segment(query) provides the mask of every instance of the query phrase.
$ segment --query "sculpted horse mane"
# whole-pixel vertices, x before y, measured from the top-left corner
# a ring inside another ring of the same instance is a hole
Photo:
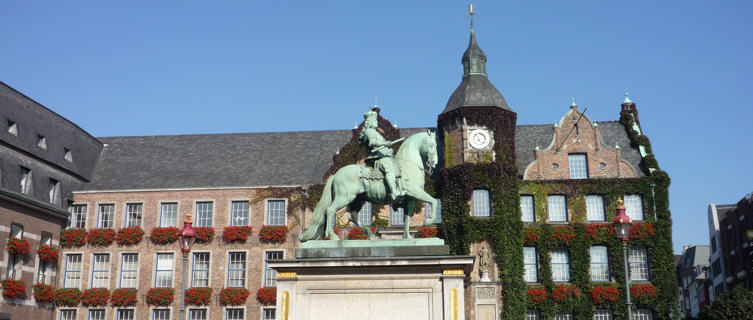
[[[310,240],[320,240],[327,237],[331,240],[340,240],[334,232],[334,220],[337,211],[347,206],[350,213],[350,220],[367,233],[368,239],[376,239],[372,231],[358,223],[358,212],[366,200],[376,204],[391,205],[404,208],[404,227],[403,238],[411,238],[409,233],[410,221],[416,200],[431,203],[431,212],[427,213],[424,225],[434,224],[435,213],[438,201],[424,191],[424,173],[433,170],[437,163],[436,135],[429,130],[410,136],[404,141],[394,158],[397,165],[400,169],[400,180],[404,195],[393,202],[390,198],[386,189],[384,181],[363,176],[362,166],[353,164],[341,168],[327,180],[320,199],[314,211],[313,219],[299,240],[303,242]]]

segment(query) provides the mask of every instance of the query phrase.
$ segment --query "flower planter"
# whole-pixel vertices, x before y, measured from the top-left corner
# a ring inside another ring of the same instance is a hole
[[[18,299],[25,298],[25,292],[26,286],[24,282],[20,280],[8,279],[2,281],[3,294],[3,298],[8,299]]]
[[[223,233],[223,240],[228,243],[237,242],[243,242],[247,241],[248,237],[252,232],[252,226],[230,226],[224,228]]]
[[[212,288],[191,288],[186,290],[185,295],[185,303],[188,305],[202,306],[209,305],[211,301],[212,292]]]
[[[631,297],[636,305],[641,306],[650,306],[654,305],[657,301],[658,295],[661,290],[657,288],[652,284],[641,284],[637,283],[632,285],[630,291]]]
[[[225,306],[230,305],[241,305],[245,304],[248,297],[250,293],[247,289],[243,288],[223,288],[220,293],[220,304]]]
[[[139,244],[143,240],[144,232],[139,226],[135,226],[133,227],[129,227],[118,230],[116,238],[117,245],[126,246]]]
[[[36,301],[41,303],[54,302],[55,300],[55,291],[52,286],[40,283],[38,283],[33,286],[33,295]]]
[[[196,233],[195,242],[198,243],[203,244],[210,243],[213,239],[215,235],[215,233],[214,228],[210,227],[197,227],[193,228]]]
[[[151,288],[147,293],[146,300],[148,305],[159,306],[168,306],[172,304],[174,300],[174,288]]]
[[[7,242],[6,249],[11,254],[22,256],[28,254],[30,250],[30,245],[26,239],[21,239],[14,237],[10,237]]]
[[[114,242],[116,234],[113,229],[93,229],[88,232],[87,239],[88,244],[92,246],[109,246]]]
[[[615,287],[607,285],[603,286],[594,286],[591,290],[591,294],[593,303],[597,305],[602,305],[614,303],[618,301],[620,297],[620,291]]]
[[[47,245],[42,245],[38,248],[37,253],[40,259],[41,260],[45,262],[52,263],[50,264],[57,262],[58,258],[59,258],[59,254],[57,249],[51,246]]]
[[[417,228],[418,232],[418,237],[421,238],[436,238],[439,232],[440,231],[436,228],[432,227],[424,227],[422,226]]]
[[[82,305],[87,306],[93,307],[102,306],[106,306],[109,300],[110,296],[109,291],[103,288],[94,288],[83,291],[82,295],[81,300]]]
[[[74,307],[78,305],[82,297],[82,292],[78,289],[56,289],[55,292],[55,305],[57,306]]]
[[[263,305],[276,305],[276,299],[277,287],[263,287],[257,290],[256,300]]]
[[[548,297],[548,293],[545,287],[532,287],[527,289],[526,294],[526,302],[528,306],[535,306],[545,301]]]
[[[61,231],[60,242],[62,247],[67,248],[75,247],[79,247],[83,246],[86,242],[87,234],[86,230],[80,228],[76,229],[65,229]]]
[[[178,240],[178,229],[174,227],[154,227],[150,233],[150,237],[153,243],[163,245],[172,243]]]
[[[366,240],[367,238],[367,233],[362,229],[357,227],[353,227],[348,233],[346,237],[349,240]],[[370,227],[371,231],[375,233],[375,229],[374,227]]]
[[[267,243],[281,243],[286,241],[288,229],[287,226],[263,226],[259,233],[259,241]]]
[[[113,291],[111,298],[111,305],[114,307],[123,307],[132,306],[136,305],[138,301],[137,298],[137,289],[120,288]]]

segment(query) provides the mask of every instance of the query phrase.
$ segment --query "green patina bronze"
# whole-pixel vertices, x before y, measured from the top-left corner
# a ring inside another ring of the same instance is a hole
[[[437,163],[437,151],[435,134],[429,130],[412,135],[404,141],[394,157],[391,146],[399,141],[386,141],[376,129],[377,125],[376,111],[370,110],[364,115],[365,121],[359,142],[367,148],[366,166],[350,165],[343,167],[327,180],[321,197],[315,209],[312,221],[300,238],[302,242],[321,239],[340,240],[333,228],[337,211],[347,206],[350,213],[350,220],[358,227],[366,231],[368,240],[376,239],[374,233],[367,227],[361,225],[358,220],[358,213],[365,201],[377,204],[404,208],[404,239],[412,238],[409,232],[411,218],[416,200],[430,203],[432,210],[427,214],[424,225],[435,224],[437,200],[424,191],[425,173],[433,170]],[[394,180],[398,175],[400,180]]]

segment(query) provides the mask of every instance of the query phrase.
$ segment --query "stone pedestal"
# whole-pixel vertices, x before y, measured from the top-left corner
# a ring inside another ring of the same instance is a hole
[[[275,261],[268,264],[278,272],[276,320],[335,320],[344,319],[374,320],[379,319],[404,320],[464,320],[465,316],[464,278],[472,268],[474,256],[449,256],[447,247],[442,245],[427,245],[418,239],[417,243],[401,246],[358,247],[356,241],[328,241],[318,244],[304,243],[309,247],[296,250],[296,259]]]
[[[499,318],[500,308],[501,283],[496,282],[472,282],[468,287],[468,293],[470,301],[469,307],[468,320],[495,320]]]

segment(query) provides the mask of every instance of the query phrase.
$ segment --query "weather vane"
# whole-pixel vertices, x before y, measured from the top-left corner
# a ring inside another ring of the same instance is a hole
[[[474,19],[473,4],[471,3],[469,3],[467,7],[467,11],[470,16],[471,30],[473,30]]]

